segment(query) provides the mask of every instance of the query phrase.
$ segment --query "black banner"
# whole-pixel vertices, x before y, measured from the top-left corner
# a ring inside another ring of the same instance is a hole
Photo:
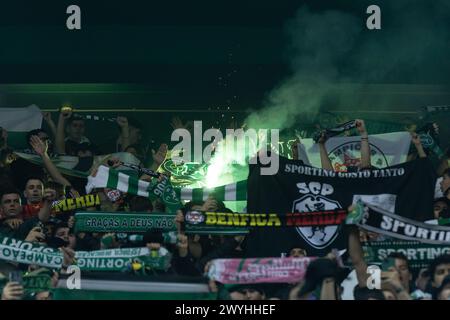
[[[272,175],[261,175],[261,164],[250,165],[248,184],[248,212],[259,212],[263,213],[278,212],[308,212],[347,209],[349,205],[359,200],[416,221],[424,221],[433,218],[432,205],[434,194],[435,175],[432,165],[427,158],[414,161],[382,169],[376,169],[357,172],[335,172],[303,165],[301,161],[287,159],[280,157],[278,174]],[[311,226],[291,228],[280,228],[276,230],[262,229],[254,229],[248,237],[248,256],[277,256],[295,246],[305,248],[309,255],[322,255],[327,253],[333,248],[341,249],[346,248],[346,238],[339,232],[341,226]]]

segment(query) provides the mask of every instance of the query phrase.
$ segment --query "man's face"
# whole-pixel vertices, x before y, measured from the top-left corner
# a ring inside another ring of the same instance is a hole
[[[447,209],[448,208],[446,203],[441,201],[439,201],[435,203],[433,207],[434,213],[435,220],[436,219],[438,219],[440,217],[441,213],[446,211]]]
[[[83,136],[84,136],[85,130],[85,125],[83,120],[73,120],[67,128],[67,132],[70,139],[76,141],[80,141]]]
[[[234,291],[230,293],[230,296],[231,300],[246,300],[245,295],[242,293],[238,291]]]
[[[4,194],[1,199],[0,208],[2,212],[3,215],[8,218],[12,217],[16,217],[22,212],[21,201],[19,194],[11,193],[13,194]]]
[[[245,300],[263,300],[264,298],[264,297],[259,291],[249,288],[241,291],[244,295],[245,296]]]
[[[432,283],[433,287],[437,288],[441,286],[443,280],[446,276],[450,274],[450,263],[442,263],[444,264],[439,264],[436,268],[433,277],[433,281]]]
[[[295,248],[291,249],[290,253],[290,257],[298,258],[301,257],[306,257],[306,251],[304,249],[300,248]]]
[[[395,258],[395,266],[398,271],[399,272],[403,287],[407,290],[409,290],[409,282],[412,278],[412,276],[409,270],[408,266],[407,261],[403,260],[404,259]]]
[[[27,182],[24,193],[26,199],[29,204],[36,204],[42,201],[44,188],[42,182],[39,180],[31,179]]]
[[[443,177],[443,179],[440,184],[441,186],[441,191],[444,192],[450,187],[450,176],[446,174]]]
[[[56,230],[55,237],[59,238],[67,242],[69,242],[69,228],[67,227],[61,227]]]

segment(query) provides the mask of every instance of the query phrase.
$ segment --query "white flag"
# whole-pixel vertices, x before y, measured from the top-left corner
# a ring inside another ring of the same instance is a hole
[[[371,155],[371,162],[373,167],[382,168],[402,163],[406,161],[411,141],[411,135],[407,132],[393,132],[393,133],[370,135],[369,140]],[[361,143],[361,136],[353,136],[351,137],[338,137],[330,138],[325,144],[328,155],[335,171],[347,171],[347,168],[356,166],[360,163],[361,155],[360,149]],[[321,167],[319,147],[312,139],[302,139],[302,143],[299,146],[299,157],[307,164],[317,167]]]
[[[32,105],[24,108],[0,108],[0,127],[4,128],[9,132],[27,132],[36,129],[41,128],[42,122],[42,116],[41,111],[36,105]]]

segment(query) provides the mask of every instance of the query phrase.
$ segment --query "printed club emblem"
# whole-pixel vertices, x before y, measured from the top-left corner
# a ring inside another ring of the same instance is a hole
[[[325,248],[337,238],[339,226],[331,225],[329,226],[295,227],[300,236],[311,246],[317,249],[321,249]],[[308,194],[294,201],[292,211],[295,212],[309,212],[330,210],[341,209],[342,207],[337,201],[331,200],[321,195],[316,195]]]
[[[332,163],[334,171],[340,172],[344,172],[355,171],[359,166],[361,161],[360,154],[360,142],[346,142],[336,147],[329,152],[329,157]],[[371,155],[371,159],[372,165],[378,168],[384,168],[388,166],[388,161],[382,150],[373,144],[370,144]]]
[[[204,215],[201,213],[197,211],[188,211],[185,217],[186,221],[192,224],[198,224],[202,223],[205,219]]]

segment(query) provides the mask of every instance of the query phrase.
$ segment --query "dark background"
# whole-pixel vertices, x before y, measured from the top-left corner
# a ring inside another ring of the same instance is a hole
[[[334,9],[351,14],[359,19],[365,35],[381,42],[400,27],[395,13],[383,7],[386,1],[323,0],[305,1],[261,1],[253,0],[231,1],[169,1],[107,0],[73,1],[57,0],[27,1],[20,0],[0,2],[0,107],[23,107],[34,103],[45,110],[55,110],[64,103],[69,103],[80,110],[92,113],[100,109],[115,115],[117,109],[127,111],[157,130],[163,123],[166,127],[174,112],[187,119],[201,118],[211,124],[245,118],[248,108],[259,109],[270,91],[292,74],[286,26],[301,6],[306,4],[312,12],[322,12]],[[425,105],[442,105],[450,102],[449,79],[450,65],[448,55],[450,44],[444,42],[418,74],[415,69],[405,72],[400,67],[378,79],[363,79],[354,87],[352,83],[336,88],[347,96],[361,95],[369,102],[364,105],[342,105],[340,101],[334,102],[328,109],[369,119],[380,119],[400,122],[415,114],[416,109]],[[369,4],[379,4],[382,9],[382,30],[374,32],[365,29],[366,9]],[[81,7],[82,29],[77,32],[66,29],[66,7],[74,3]],[[412,27],[429,31],[431,38],[438,26],[449,22],[422,18],[411,20]],[[376,104],[379,97],[392,103],[387,107]],[[350,57],[342,62],[343,67],[353,65]],[[359,87],[360,83],[365,83],[364,91]],[[413,51],[410,58],[415,59]]]

